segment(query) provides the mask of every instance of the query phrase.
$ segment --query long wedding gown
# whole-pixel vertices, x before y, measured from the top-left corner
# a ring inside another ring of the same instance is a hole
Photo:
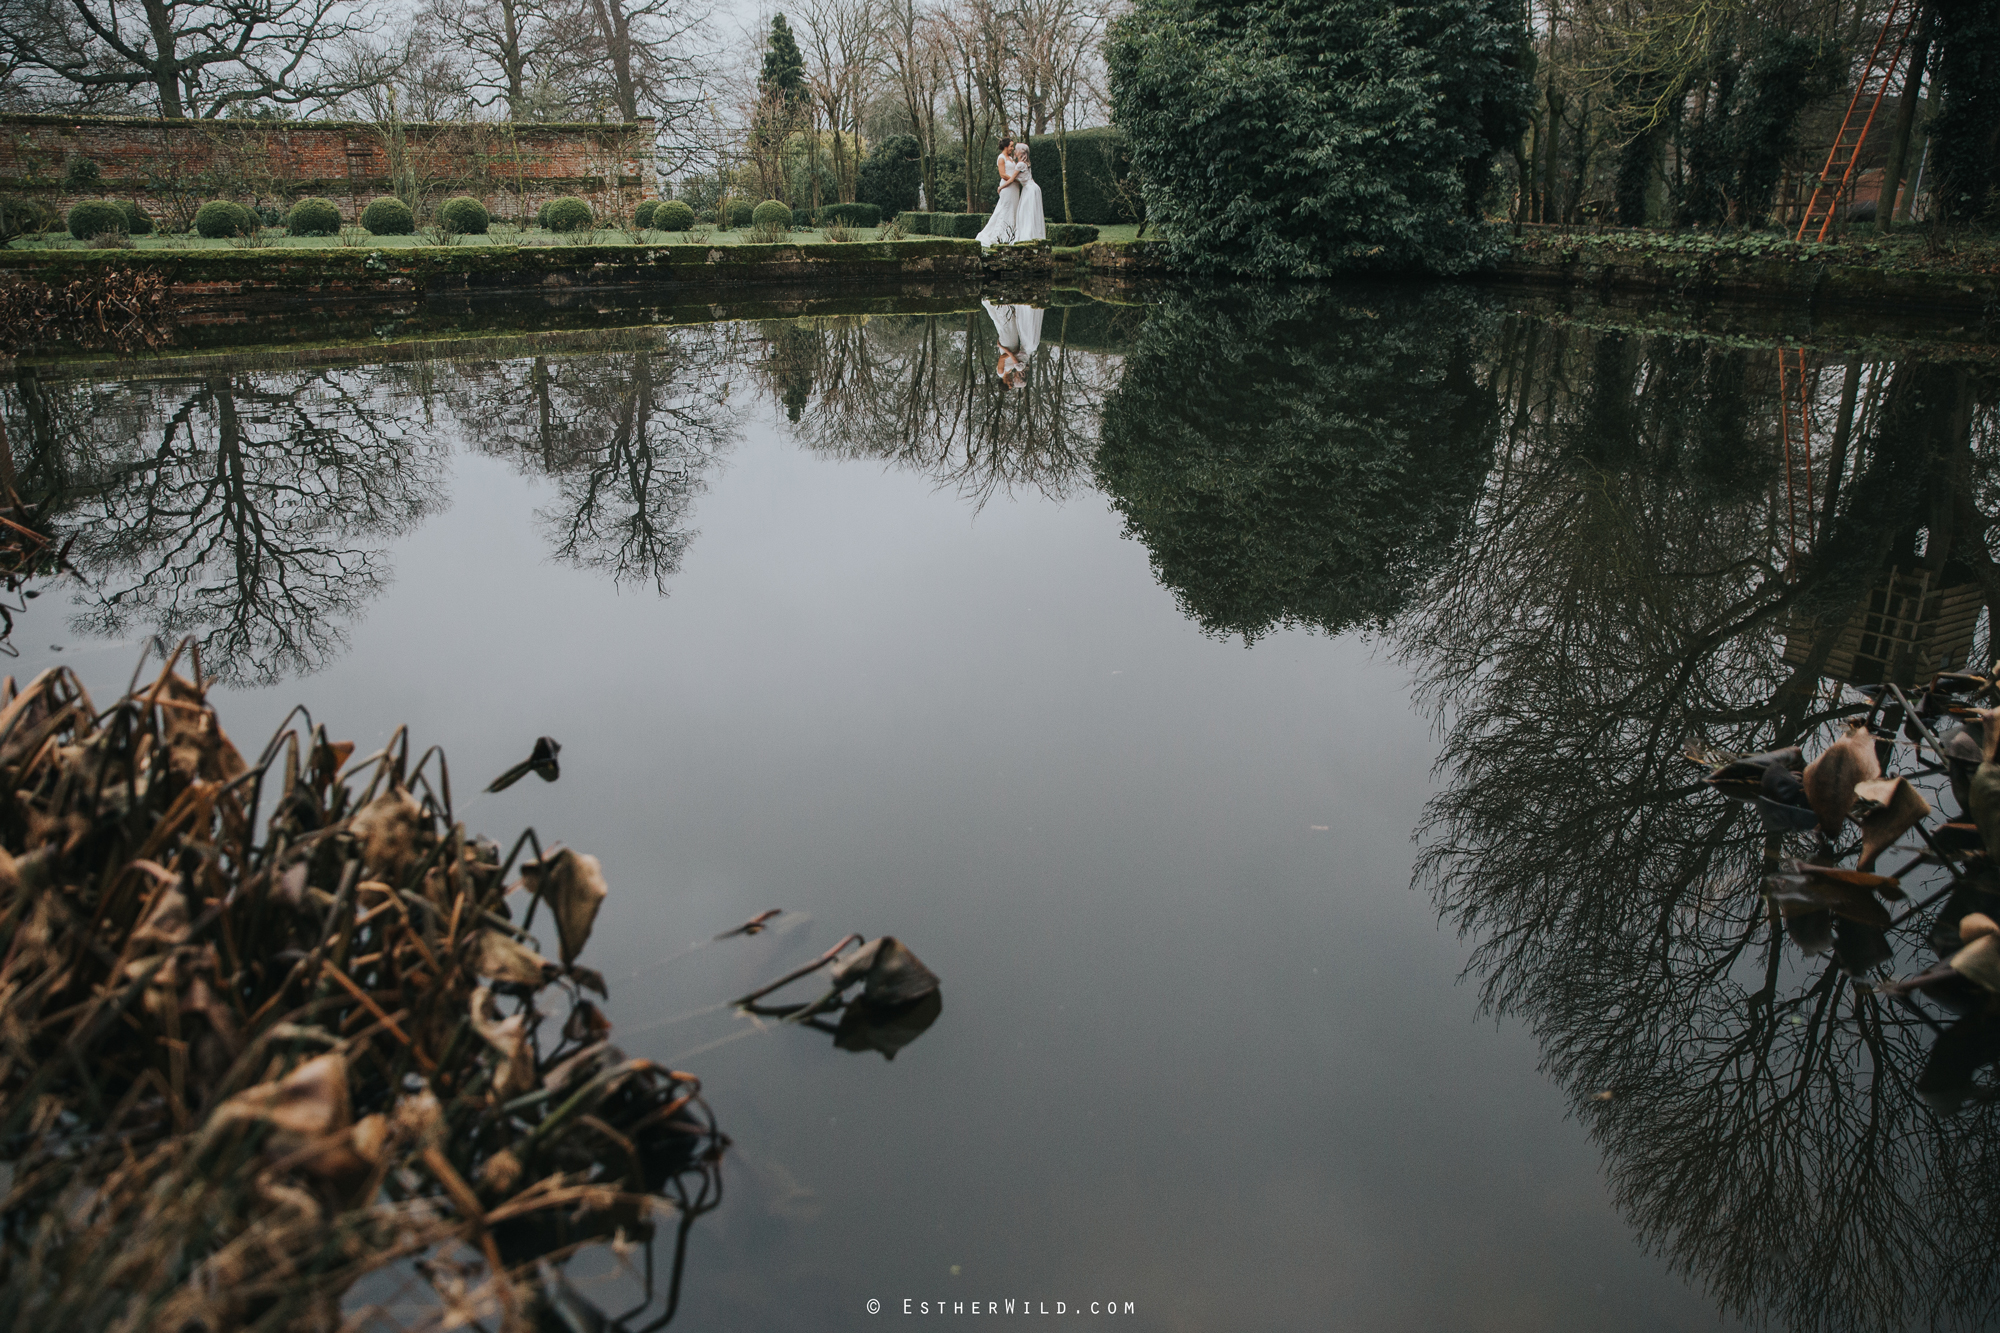
[[[1033,178],[1030,164],[1024,161],[1017,164],[1017,197],[1012,220],[1012,241],[1019,242],[1046,239],[1046,234],[1042,193]]]
[[[1017,204],[1021,194],[1021,187],[1017,183],[1008,185],[1001,189],[988,221],[978,234],[977,239],[982,246],[988,247],[1010,243],[1015,239],[1015,220]]]
[[[998,305],[982,298],[982,303],[995,327],[998,345],[1014,353],[1017,360],[1025,367],[1038,347],[1043,327],[1045,310],[1026,304]]]

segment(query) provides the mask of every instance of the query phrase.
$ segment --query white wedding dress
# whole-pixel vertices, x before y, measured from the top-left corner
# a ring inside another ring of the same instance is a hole
[[[1038,348],[1046,311],[1028,304],[998,305],[982,298],[982,303],[995,327],[998,344],[1012,352],[1024,368]]]
[[[1015,215],[1022,188],[1017,184],[1010,184],[1000,190],[993,210],[988,221],[978,234],[977,239],[983,247],[990,247],[1009,243],[1015,239]]]
[[[1030,164],[1025,161],[1018,163],[1017,194],[1012,221],[1012,241],[1020,242],[1046,239],[1046,233],[1042,193],[1033,178]]]

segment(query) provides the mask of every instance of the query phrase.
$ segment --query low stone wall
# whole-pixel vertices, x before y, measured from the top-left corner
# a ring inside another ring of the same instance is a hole
[[[317,195],[332,199],[350,221],[399,174],[433,194],[472,194],[503,220],[531,216],[548,199],[571,194],[587,199],[600,215],[619,217],[658,191],[653,169],[654,123],[565,125],[464,123],[386,125],[337,121],[173,120],[0,114],[0,193],[27,197],[62,213],[81,198],[118,197],[142,200],[157,214],[184,227],[199,203],[214,198],[282,208],[298,197]]]
[[[167,280],[172,307],[181,321],[227,316],[247,308],[312,308],[340,302],[533,293],[556,299],[587,292],[667,287],[713,292],[778,285],[806,289],[841,286],[886,289],[945,284],[978,291],[986,270],[977,242],[938,238],[897,242],[638,246],[627,245],[268,249],[0,251],[0,281],[9,274],[55,285],[83,274],[119,269],[157,271]],[[1017,283],[1029,274],[1019,267],[1007,275]],[[1046,250],[1041,255],[1043,282],[1049,271]]]

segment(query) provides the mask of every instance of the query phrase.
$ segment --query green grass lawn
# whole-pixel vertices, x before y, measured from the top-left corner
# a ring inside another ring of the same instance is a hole
[[[488,234],[458,236],[451,244],[466,247],[636,243],[646,245],[702,244],[719,247],[751,242],[750,229],[699,228],[690,232],[635,231],[621,228],[559,234],[533,228],[522,229],[497,223]],[[436,242],[420,233],[406,236],[374,236],[352,225],[337,237],[291,237],[281,229],[267,229],[254,241],[239,239],[209,239],[191,234],[155,234],[131,238],[132,248],[144,250],[352,248],[376,250],[428,246]],[[42,238],[17,240],[12,248],[19,250],[84,250],[87,245],[59,232]],[[1134,223],[1099,227],[1099,240],[1118,242],[1134,240],[1138,229]],[[824,230],[795,228],[789,236],[793,243],[815,243],[827,240]],[[881,228],[849,228],[847,234],[856,241],[881,240]]]

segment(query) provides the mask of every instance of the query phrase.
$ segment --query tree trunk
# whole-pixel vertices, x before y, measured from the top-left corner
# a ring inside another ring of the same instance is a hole
[[[178,83],[179,71],[173,17],[163,0],[145,0],[144,9],[154,48],[153,74],[160,101],[162,119],[184,119],[185,113]]]
[[[592,8],[605,42],[612,69],[615,93],[621,118],[627,122],[636,122],[638,118],[636,89],[631,70],[629,22],[621,0],[592,0]]]
[[[1557,185],[1558,177],[1560,139],[1565,99],[1555,88],[1552,78],[1546,87],[1545,95],[1548,112],[1546,145],[1538,144],[1538,154],[1543,166],[1543,180],[1541,190],[1541,217],[1537,220],[1547,223],[1560,221],[1558,215],[1560,207]]]
[[[1925,4],[1917,32],[1901,100],[1897,111],[1890,151],[1876,208],[1876,228],[1878,232],[1887,232],[1893,225],[1902,179],[1906,165],[1932,36],[1932,13],[1930,4]]]

